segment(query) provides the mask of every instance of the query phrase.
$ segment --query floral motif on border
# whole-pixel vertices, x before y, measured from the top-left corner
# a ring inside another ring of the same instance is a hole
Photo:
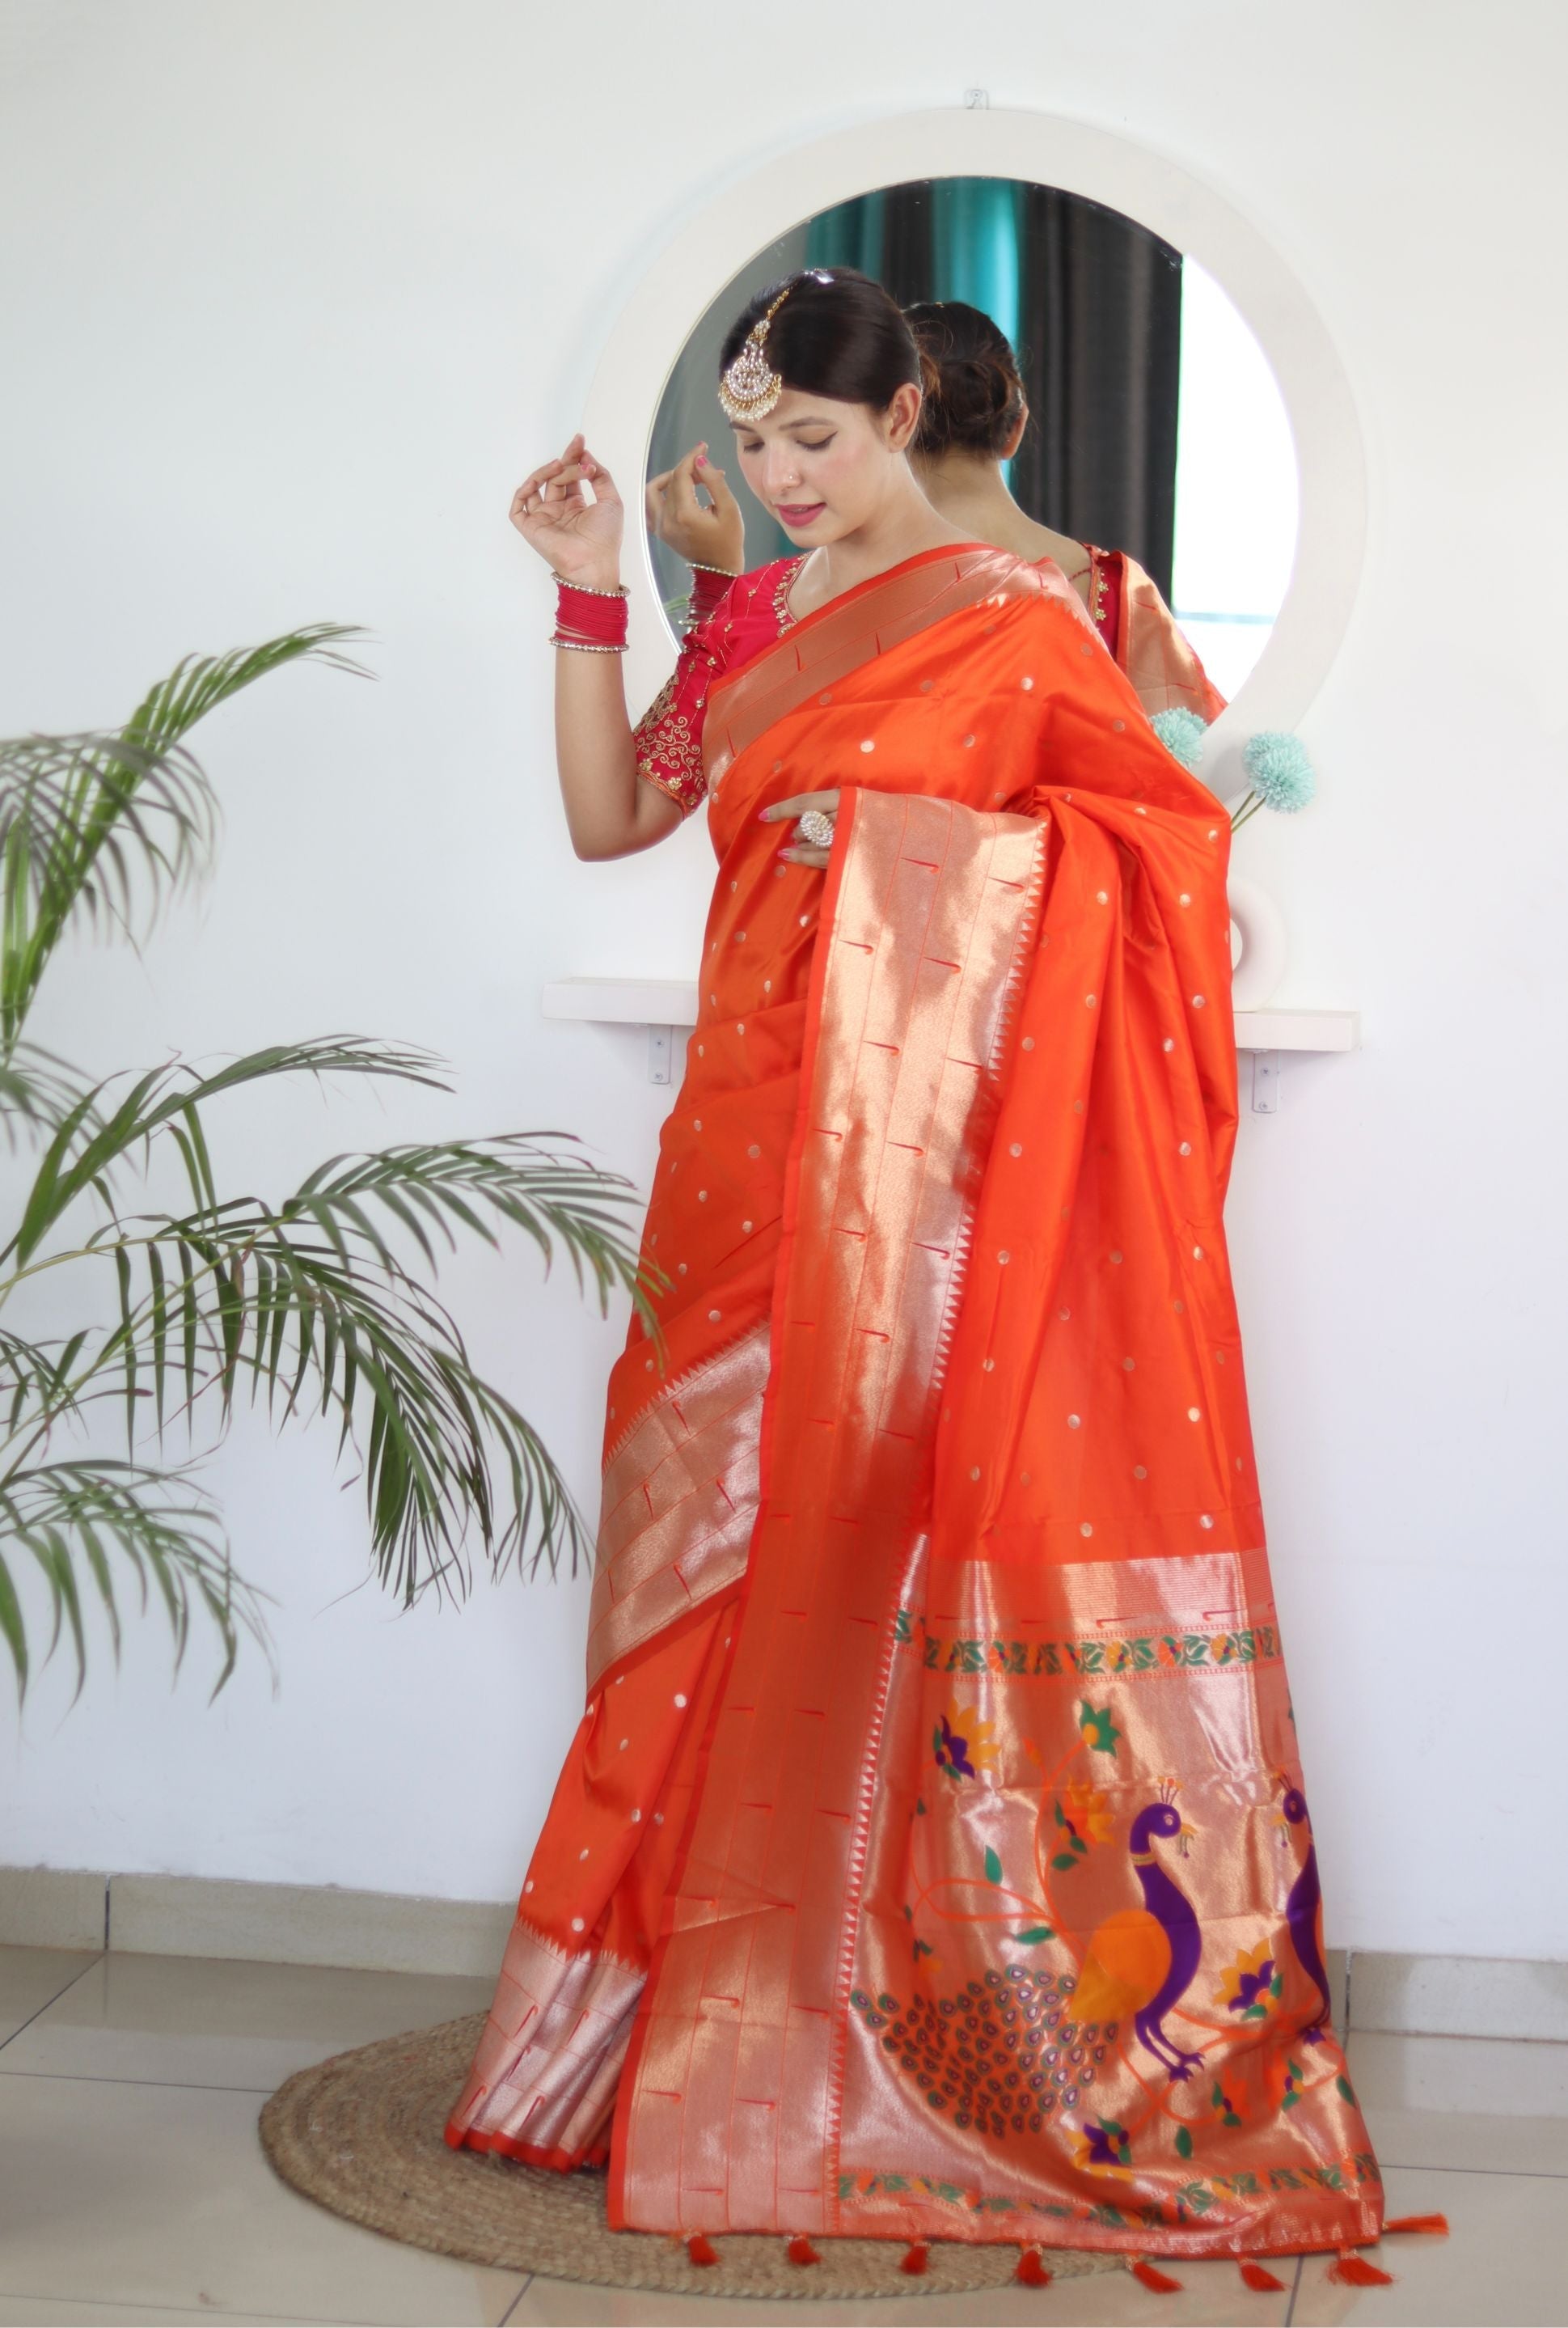
[[[918,1612],[901,1608],[895,1620],[895,1642],[901,1646],[923,1644],[923,1665],[927,1670],[959,1674],[987,1673],[1020,1678],[1129,1675],[1197,1668],[1214,1669],[1277,1662],[1282,1653],[1276,1628],[1264,1624],[1209,1635],[1188,1631],[1062,1640],[1037,1638],[1013,1638],[947,1636],[932,1633]]]

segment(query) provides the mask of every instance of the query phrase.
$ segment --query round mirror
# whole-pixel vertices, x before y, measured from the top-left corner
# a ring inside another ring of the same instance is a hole
[[[707,440],[744,507],[748,567],[791,553],[789,539],[744,488],[715,397],[719,348],[729,324],[753,292],[805,267],[854,266],[882,281],[901,304],[961,300],[990,315],[1013,346],[1030,410],[1029,425],[1003,474],[1025,515],[1078,543],[1125,553],[1147,571],[1225,698],[1234,697],[1266,644],[1290,577],[1298,521],[1297,472],[1289,419],[1274,373],[1251,331],[1212,277],[1129,216],[1061,189],[1011,178],[941,176],[891,184],[817,213],[761,249],[725,284],[693,327],[664,387],[651,433],[647,473],[664,471],[699,440]],[[655,570],[672,631],[679,628],[690,578],[685,563],[656,540]]]

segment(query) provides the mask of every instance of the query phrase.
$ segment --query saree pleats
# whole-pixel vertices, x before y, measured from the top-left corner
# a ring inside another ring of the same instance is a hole
[[[533,1863],[497,2004],[450,2136],[565,2163],[611,2151],[611,2220],[628,2228],[984,2239],[1236,2256],[1354,2244],[1377,2234],[1381,2186],[1330,2026],[1316,1867],[1267,1567],[1221,1213],[1236,1124],[1223,812],[1164,751],[1064,582],[984,551],[935,554],[822,610],[715,692],[711,822],[721,868],[705,943],[701,1013],[649,1210],[648,1251],[670,1275],[664,1374],[634,1332],[613,1378],[588,1708]],[[761,805],[831,784],[843,794],[828,874],[779,867]]]

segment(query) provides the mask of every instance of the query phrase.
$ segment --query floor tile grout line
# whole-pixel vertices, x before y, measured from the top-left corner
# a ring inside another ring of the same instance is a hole
[[[104,1960],[107,1951],[98,1951],[91,1960],[63,1984],[61,1989],[52,1995],[4,2039],[0,2041],[0,2053],[38,2019],[63,1997],[74,1985]]]
[[[165,2078],[111,2076],[71,2070],[31,2070],[9,2068],[0,2062],[0,2077],[19,2079],[28,2079],[39,2081],[85,2082],[153,2088],[162,2091],[190,2091],[229,2092],[269,2097],[278,2089],[273,2084],[256,2089],[244,2084]],[[317,2067],[320,2063],[308,2063],[304,2067]]]
[[[1568,2169],[1501,2168],[1453,2164],[1435,2165],[1426,2162],[1410,2165],[1381,2158],[1379,2164],[1387,2170],[1411,2173],[1473,2175],[1529,2181],[1568,2179]]]
[[[128,2315],[142,2312],[154,2315],[152,2327],[178,2311],[213,2322],[219,2328],[226,2316],[232,2316],[229,2307],[210,2307],[0,2287],[0,2301],[37,2303],[93,2305],[103,2310],[123,2310]],[[280,2328],[372,2328],[372,2324],[352,2315],[332,2320],[317,2310],[304,2314],[273,2314],[245,2306],[252,2317],[280,2323]]]
[[[497,2328],[508,2328],[517,2308],[532,2286],[537,2275],[531,2269],[526,2276],[521,2286],[509,2305]]]
[[[1375,2026],[1350,2032],[1356,2037],[1430,2042],[1462,2045],[1495,2045],[1568,2048],[1568,2037],[1561,2035],[1545,2036],[1527,2032],[1468,2032],[1424,2028],[1386,2028]]]
[[[1300,2291],[1305,2259],[1304,2256],[1297,2255],[1295,2267],[1291,2285],[1282,2328],[1292,2328]]]

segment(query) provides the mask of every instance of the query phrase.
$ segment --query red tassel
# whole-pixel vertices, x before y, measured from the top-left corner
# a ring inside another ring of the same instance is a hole
[[[1353,2252],[1342,2250],[1327,2275],[1330,2280],[1339,2284],[1363,2286],[1393,2285],[1392,2276],[1373,2266]]]
[[[705,2267],[716,2265],[719,2260],[716,2251],[705,2235],[699,2233],[688,2238],[686,2244],[689,2259],[695,2266]]]
[[[1448,2236],[1450,2228],[1446,2216],[1441,2213],[1401,2217],[1386,2221],[1384,2227],[1385,2233]]]
[[[1139,2259],[1130,2266],[1133,2275],[1145,2287],[1155,2293],[1169,2293],[1181,2291],[1184,2284],[1164,2273],[1146,2260]]]
[[[1043,2265],[1039,2248],[1031,2247],[1022,2250],[1014,2276],[1017,2281],[1028,2286],[1042,2287],[1050,2284],[1053,2276]]]
[[[821,2258],[807,2236],[796,2235],[789,2240],[787,2250],[789,2260],[797,2266],[807,2266],[818,2264]]]
[[[910,2245],[899,2267],[902,2272],[913,2276],[924,2275],[928,2268],[929,2249],[928,2243],[922,2240]]]
[[[1243,2260],[1239,2267],[1242,2278],[1246,2287],[1257,2292],[1283,2292],[1284,2283],[1265,2267],[1255,2261]]]

